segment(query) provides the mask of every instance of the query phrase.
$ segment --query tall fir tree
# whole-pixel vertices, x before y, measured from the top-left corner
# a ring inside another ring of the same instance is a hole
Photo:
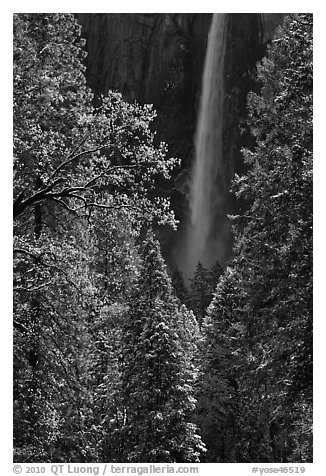
[[[249,124],[255,143],[252,149],[243,151],[248,170],[243,176],[235,178],[233,189],[243,206],[238,215],[233,217],[235,236],[235,256],[229,272],[222,278],[208,313],[202,369],[204,373],[200,401],[205,418],[203,434],[209,434],[208,450],[217,461],[222,457],[225,461],[296,462],[312,462],[312,208],[312,14],[288,15],[277,32],[257,70],[257,75],[261,88],[260,93],[251,93],[248,98]],[[214,450],[213,431],[223,436],[219,451]],[[236,445],[230,438],[230,430],[238,437]],[[208,381],[215,382],[212,390],[206,387]]]
[[[194,274],[190,280],[188,292],[188,306],[195,314],[200,325],[202,324],[208,307],[211,301],[218,281],[224,270],[218,261],[209,269],[205,268],[200,261],[198,262]]]
[[[184,344],[178,334],[177,325],[182,319],[179,313],[185,312],[185,319],[190,319],[185,308],[180,308],[172,293],[172,286],[164,263],[160,253],[159,244],[149,232],[142,247],[142,264],[137,289],[134,293],[124,330],[124,345],[123,354],[124,364],[123,377],[126,413],[126,424],[124,430],[125,439],[127,443],[125,456],[127,461],[140,462],[198,462],[205,449],[191,417],[196,402],[193,397],[194,367],[186,359],[184,353]]]

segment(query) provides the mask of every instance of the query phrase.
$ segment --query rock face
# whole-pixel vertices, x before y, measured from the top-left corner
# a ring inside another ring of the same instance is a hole
[[[127,101],[136,100],[141,103],[153,103],[159,114],[154,125],[158,133],[158,139],[169,143],[170,155],[182,158],[183,169],[175,178],[175,186],[168,190],[177,216],[181,223],[178,233],[166,232],[163,238],[165,254],[173,268],[175,262],[174,253],[181,247],[189,202],[188,185],[194,153],[193,140],[195,132],[202,74],[212,14],[187,13],[183,14],[168,13],[160,14],[93,14],[76,14],[87,42],[87,82],[96,94],[104,94],[110,89],[120,90]],[[272,36],[276,26],[282,21],[283,14],[241,14],[228,14],[228,33],[225,54],[225,100],[223,116],[223,186],[225,190],[221,208],[219,222],[216,227],[223,229],[225,244],[223,254],[216,258],[225,263],[231,255],[232,243],[231,231],[227,221],[227,213],[233,212],[236,206],[229,195],[229,186],[234,172],[242,170],[241,148],[251,140],[248,134],[240,135],[239,123],[246,115],[246,98],[249,90],[256,87],[251,75],[256,63],[264,54],[267,42]]]
[[[195,130],[197,109],[201,84],[202,71],[205,58],[208,31],[211,23],[211,14],[77,14],[78,21],[82,26],[82,33],[86,40],[86,48],[88,53],[86,74],[88,83],[96,94],[104,94],[110,89],[120,90],[127,101],[136,100],[141,103],[153,103],[158,115],[153,126],[157,133],[157,138],[169,144],[169,154],[182,159],[183,169],[175,178],[175,187],[167,191],[171,196],[176,215],[181,222],[187,208],[187,178],[193,154],[193,138]],[[174,232],[166,230],[163,239],[168,255],[177,237]]]
[[[172,87],[171,68],[176,68],[181,66],[180,62],[190,53],[193,58],[193,79],[199,86],[202,64],[204,59],[207,36],[211,14],[154,14],[146,13],[126,14],[76,14],[83,28],[83,34],[87,40],[88,59],[87,64],[87,73],[89,84],[97,93],[104,93],[111,89],[116,89],[123,93],[126,99],[159,104],[163,92]]]

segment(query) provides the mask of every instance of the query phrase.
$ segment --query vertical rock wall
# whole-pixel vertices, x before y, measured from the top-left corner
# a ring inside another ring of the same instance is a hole
[[[116,89],[123,93],[124,97],[128,100],[136,99],[141,102],[150,102],[159,107],[162,98],[162,93],[171,86],[170,81],[171,69],[179,59],[189,54],[192,58],[192,66],[193,80],[198,86],[200,82],[201,71],[206,49],[207,33],[210,22],[211,14],[156,14],[147,13],[127,14],[104,14],[86,13],[77,15],[78,20],[82,26],[82,34],[86,37],[88,54],[87,65],[87,76],[89,84],[96,93],[105,93],[110,89]]]
[[[189,197],[188,193],[189,177],[194,154],[194,139],[203,67],[206,53],[207,40],[212,14],[187,13],[183,14],[168,13],[106,14],[76,14],[87,42],[87,82],[96,94],[104,94],[110,89],[120,90],[126,100],[153,104],[159,114],[153,127],[158,131],[157,138],[169,144],[170,155],[182,158],[183,169],[177,173],[172,188],[166,191],[171,197],[172,203],[181,225],[176,233],[167,230],[163,238],[163,248],[172,268],[175,262],[174,256],[182,245],[185,225],[187,218]],[[263,56],[267,42],[272,36],[276,26],[282,22],[283,14],[240,14],[229,14],[225,69],[225,99],[223,119],[223,182],[225,191],[219,216],[216,221],[216,230],[223,229],[224,253],[218,259],[224,263],[230,258],[232,250],[232,238],[227,214],[233,212],[237,207],[229,193],[229,186],[235,170],[240,172],[243,166],[240,150],[252,140],[247,132],[240,133],[239,125],[246,115],[246,98],[249,90],[256,87],[253,77],[256,62]]]

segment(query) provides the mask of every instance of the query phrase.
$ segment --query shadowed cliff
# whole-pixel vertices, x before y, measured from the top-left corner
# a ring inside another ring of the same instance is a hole
[[[134,14],[86,14],[76,14],[87,42],[87,82],[97,95],[104,94],[110,89],[119,90],[127,100],[153,104],[159,114],[153,126],[157,132],[157,139],[169,143],[169,153],[182,159],[182,170],[177,171],[173,184],[168,186],[166,193],[171,196],[172,204],[177,217],[181,223],[177,233],[167,230],[162,237],[163,248],[171,267],[175,266],[175,257],[183,246],[189,211],[189,176],[194,158],[194,139],[207,41],[212,15],[195,13],[177,14],[138,13]],[[276,26],[282,21],[283,14],[228,14],[228,26],[225,50],[224,73],[225,92],[222,123],[223,135],[223,158],[221,167],[219,210],[215,217],[215,233],[220,244],[216,259],[225,264],[230,257],[232,250],[232,236],[227,215],[237,208],[229,193],[230,183],[235,171],[240,172],[243,167],[240,150],[252,139],[246,130],[241,131],[239,126],[246,115],[246,99],[248,91],[257,87],[252,76],[256,63],[264,54],[267,42],[272,36]]]

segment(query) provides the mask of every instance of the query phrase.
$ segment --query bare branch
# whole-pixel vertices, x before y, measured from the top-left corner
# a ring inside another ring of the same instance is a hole
[[[116,170],[127,169],[135,169],[139,168],[139,169],[144,167],[144,165],[137,164],[133,164],[131,165],[121,165],[113,166],[107,169],[103,172],[90,180],[85,184],[85,189],[87,186],[87,188],[93,185],[99,179],[108,175]]]
[[[18,253],[25,254],[35,259],[37,259],[40,257],[37,255],[35,255],[28,251],[20,248],[14,248],[13,251],[13,253]]]
[[[71,193],[70,195],[69,193],[69,197],[72,197],[82,201],[84,204],[85,209],[88,205],[87,201],[83,196]]]
[[[90,135],[90,133],[89,133],[85,135],[79,143],[69,155],[66,160],[67,161],[74,157],[79,148],[86,142]],[[64,164],[60,164],[50,177],[50,180],[54,178],[57,173],[61,170],[61,166]]]
[[[125,204],[119,205],[108,205],[96,203],[90,203],[86,206],[90,207],[93,206],[98,208],[111,209],[117,209],[115,210],[124,209],[122,208],[137,210],[137,211],[141,211],[141,209],[132,205]]]
[[[94,153],[106,147],[107,145],[102,142],[102,144],[92,149],[89,149],[81,152],[76,155],[74,155],[70,154],[66,160],[60,164],[50,177],[50,179],[54,178],[58,173],[60,171],[69,164],[83,156],[92,153]]]
[[[144,165],[136,164],[132,164],[128,165],[121,165],[111,166],[101,173],[94,177],[84,184],[79,186],[69,186],[57,191],[53,191],[57,185],[67,180],[62,177],[56,178],[53,182],[42,188],[23,201],[24,192],[21,192],[14,202],[14,208],[13,212],[14,220],[30,206],[37,202],[47,199],[54,200],[69,211],[75,213],[77,209],[72,209],[64,202],[61,199],[65,197],[70,198],[75,198],[83,202],[85,207],[89,206],[85,197],[76,194],[75,192],[84,192],[88,191],[94,193],[93,187],[101,178],[106,177],[118,170],[140,169],[144,167]],[[51,177],[53,178],[60,170],[73,161],[76,160],[86,154],[95,152],[106,146],[104,145],[101,145],[96,148],[81,152],[77,155],[71,156],[57,168]],[[112,180],[116,180],[116,178],[112,176]],[[91,203],[95,206],[98,206],[98,204]],[[86,138],[83,139],[85,142]]]
[[[71,208],[62,200],[58,198],[51,196],[50,199],[51,200],[58,203],[61,206],[71,213],[77,215],[76,210]]]
[[[22,200],[22,194],[19,195],[14,202],[13,207],[13,215],[15,219],[18,216],[29,206],[39,201],[43,200],[46,196],[55,186],[64,181],[62,177],[57,179],[53,182],[47,186],[42,188],[25,200]]]
[[[14,292],[18,292],[22,291],[27,292],[32,292],[37,291],[45,287],[50,285],[53,281],[51,280],[38,286],[32,286],[26,287],[22,286],[18,287],[14,287],[13,290]]]
[[[45,266],[49,266],[42,262],[41,259],[42,257],[46,256],[50,256],[54,257],[53,253],[51,252],[45,251],[38,254],[34,254],[31,252],[22,248],[14,248],[13,251],[13,253],[17,253],[24,254],[31,257],[32,258],[36,261],[39,262]]]
[[[24,325],[16,320],[13,320],[13,324],[16,329],[22,332],[27,332],[28,330],[28,328]]]

